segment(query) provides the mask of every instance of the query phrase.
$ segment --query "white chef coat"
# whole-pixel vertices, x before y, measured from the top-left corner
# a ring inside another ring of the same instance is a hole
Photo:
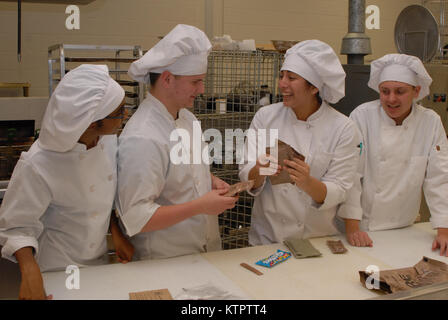
[[[97,146],[87,150],[84,144],[77,143],[72,150],[65,152],[48,151],[40,147],[38,141],[33,144],[28,152],[23,152],[15,168],[2,204],[0,210],[0,242],[3,246],[2,257],[16,262],[14,254],[18,249],[29,246],[34,248],[35,256],[42,272],[65,269],[69,265],[81,266],[105,263],[104,255],[107,251],[106,235],[108,231],[110,216],[116,189],[116,165],[117,137],[112,135],[102,137]]]
[[[448,140],[439,116],[433,111],[415,103],[409,115],[399,127],[386,113],[381,106],[380,99],[359,105],[350,116],[358,126],[364,139],[360,170],[363,182],[355,184],[346,203],[340,207],[340,215],[354,219],[361,220],[361,229],[366,230],[383,230],[404,227],[413,224],[420,210],[422,186],[431,214],[431,220],[433,228],[448,228]]]
[[[123,224],[135,248],[135,255],[137,259],[155,258],[162,258],[221,249],[221,244],[218,223],[218,217],[205,214],[196,215],[167,228],[159,230],[139,233],[160,206],[165,206],[185,203],[198,198],[211,191],[211,177],[209,165],[202,162],[198,164],[175,164],[170,161],[170,150],[182,140],[170,141],[171,132],[181,129],[187,130],[193,139],[193,121],[197,121],[196,117],[189,111],[181,108],[175,121],[172,116],[161,102],[149,93],[147,98],[142,102],[138,109],[128,122],[119,138],[118,181],[117,207]],[[203,142],[200,150],[207,146]]]
[[[319,109],[305,121],[298,120],[292,109],[279,103],[261,108],[256,114],[251,124],[252,129],[278,129],[278,138],[291,146],[305,156],[305,161],[310,167],[310,174],[324,183],[327,189],[327,194],[323,204],[318,204],[306,193],[296,186],[289,183],[285,184],[271,185],[269,178],[265,180],[263,186],[256,190],[249,234],[249,242],[253,245],[265,244],[282,241],[289,236],[295,236],[305,238],[337,234],[338,230],[334,221],[337,205],[345,200],[346,191],[352,187],[359,158],[360,135],[355,125],[350,119],[323,102]],[[254,166],[256,162],[250,162],[240,167],[240,179],[247,182],[250,169]],[[267,138],[268,144],[271,138]]]

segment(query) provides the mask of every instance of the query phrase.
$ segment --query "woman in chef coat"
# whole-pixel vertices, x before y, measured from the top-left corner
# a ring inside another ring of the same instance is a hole
[[[373,231],[405,227],[414,223],[420,208],[422,187],[431,215],[431,223],[437,234],[432,246],[433,251],[440,248],[440,254],[448,256],[448,147],[447,136],[439,116],[432,110],[423,107],[416,102],[427,96],[432,80],[421,61],[417,57],[400,54],[389,54],[372,62],[368,86],[378,92],[380,96],[378,100],[365,103],[356,108],[350,116],[359,127],[364,140],[359,174],[362,178],[349,193],[348,201],[340,207],[339,214],[352,219],[351,230]],[[362,245],[367,241],[371,241],[366,232],[362,236],[353,240],[356,245]]]
[[[279,164],[278,171],[287,170],[293,182],[272,185],[270,179],[260,173],[261,166],[260,161],[246,163],[240,167],[240,177],[243,181],[255,179],[255,184],[251,192],[255,197],[249,234],[249,242],[253,245],[280,242],[289,237],[304,238],[329,235],[338,233],[334,220],[337,206],[345,200],[346,192],[352,186],[359,158],[360,135],[354,123],[347,117],[337,111],[327,103],[337,103],[345,94],[345,73],[336,55],[330,46],[318,40],[307,40],[297,44],[287,51],[281,71],[278,85],[283,97],[283,102],[263,107],[256,114],[251,124],[252,129],[278,130],[278,139],[288,144],[305,157],[305,161],[298,159]],[[265,141],[271,141],[269,136]]]
[[[116,187],[116,161],[117,139],[116,134],[121,125],[126,112],[124,108],[124,91],[109,75],[107,66],[93,65],[82,65],[66,74],[57,87],[50,99],[43,120],[39,138],[27,152],[22,153],[13,173],[0,210],[0,243],[2,247],[2,257],[18,263],[22,274],[19,299],[47,299],[44,289],[41,272],[53,270],[65,270],[68,265],[84,266],[104,263],[104,256],[107,251],[106,239]],[[119,234],[117,226],[112,224],[111,229],[116,245],[120,245],[124,253],[121,257],[128,260],[132,254],[132,246]]]

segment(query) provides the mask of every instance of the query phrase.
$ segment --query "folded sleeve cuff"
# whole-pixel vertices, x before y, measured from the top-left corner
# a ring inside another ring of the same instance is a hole
[[[17,263],[14,253],[18,250],[25,247],[32,247],[34,250],[34,256],[36,257],[38,253],[38,242],[35,238],[31,237],[21,236],[17,236],[13,237],[9,237],[2,249],[2,257],[13,262]]]
[[[262,191],[263,190],[266,183],[266,179],[265,177],[263,183],[259,188],[255,189],[254,189],[247,191],[250,195],[255,197],[259,195]]]
[[[239,177],[241,181],[248,181],[248,177],[251,169],[256,165],[256,162],[250,162],[248,163],[240,166],[239,175]]]
[[[250,179],[248,178],[250,170],[256,165],[256,162],[251,162],[249,163],[248,163],[241,168],[239,172],[239,176],[241,181],[247,181]],[[262,185],[258,188],[247,191],[251,196],[258,196],[262,191],[266,183],[266,177],[265,177]]]
[[[323,203],[321,204],[316,203],[313,199],[311,205],[316,209],[321,210],[325,210],[333,207],[337,205],[343,201],[343,197],[342,192],[338,185],[332,182],[327,181],[323,181],[323,182],[326,186],[327,192],[326,197]]]
[[[120,219],[126,230],[127,236],[131,237],[139,233],[142,229],[149,221],[153,215],[160,206],[159,204],[153,202],[139,205],[133,207],[124,214],[118,209]]]
[[[337,216],[343,219],[347,219],[362,220],[362,216],[363,212],[361,207],[359,207],[345,203],[342,203],[338,209]]]
[[[448,217],[432,217],[430,218],[431,224],[433,229],[444,228],[448,228]]]

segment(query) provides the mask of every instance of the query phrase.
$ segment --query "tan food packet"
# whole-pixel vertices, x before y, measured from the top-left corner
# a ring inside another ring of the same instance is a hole
[[[135,292],[129,293],[130,300],[173,300],[173,299],[168,289],[159,289],[157,290],[152,290],[139,292]]]

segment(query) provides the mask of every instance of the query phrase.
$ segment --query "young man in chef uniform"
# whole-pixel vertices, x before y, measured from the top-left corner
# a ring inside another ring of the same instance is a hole
[[[448,255],[448,145],[447,136],[439,116],[432,110],[423,107],[416,102],[429,95],[429,87],[432,81],[420,60],[416,57],[403,54],[389,54],[372,62],[368,86],[380,93],[380,99],[362,104],[349,115],[356,122],[364,138],[360,168],[360,179],[350,193],[347,202],[340,207],[339,213],[352,219],[345,225],[348,232],[359,230],[372,231],[405,227],[414,223],[420,208],[422,187],[431,213],[432,228],[437,229],[437,235],[432,245],[433,250],[440,248],[440,255]],[[355,238],[349,239],[351,244],[358,246],[370,245],[372,242],[367,233],[360,231]]]
[[[19,263],[21,274],[20,299],[46,299],[41,272],[59,270],[64,270],[70,265],[83,266],[107,263],[107,243],[106,239],[116,190],[116,172],[117,132],[121,125],[126,112],[124,108],[124,90],[110,76],[106,65],[81,65],[66,74],[56,88],[49,101],[42,123],[39,139],[33,144],[28,152],[23,152],[14,170],[0,210],[0,243],[3,247],[2,257]],[[129,242],[119,232],[118,227],[112,220],[110,224],[115,245],[122,243],[124,247],[117,249],[118,256],[124,260],[131,260],[133,249]],[[117,236],[121,238],[117,243]]]
[[[221,249],[217,215],[234,206],[237,198],[222,196],[229,188],[227,183],[210,174],[209,165],[203,161],[176,161],[177,152],[172,152],[179,145],[180,137],[184,132],[193,139],[193,126],[200,127],[195,116],[185,108],[191,108],[196,96],[204,92],[204,81],[207,68],[207,57],[212,45],[203,31],[192,26],[178,25],[140,59],[133,63],[128,72],[132,79],[150,84],[150,92],[126,125],[119,139],[118,208],[125,229],[136,249],[136,258],[163,258]],[[188,144],[182,140],[182,154],[193,155],[192,148],[195,141]],[[201,151],[204,147],[204,143],[199,141]]]

